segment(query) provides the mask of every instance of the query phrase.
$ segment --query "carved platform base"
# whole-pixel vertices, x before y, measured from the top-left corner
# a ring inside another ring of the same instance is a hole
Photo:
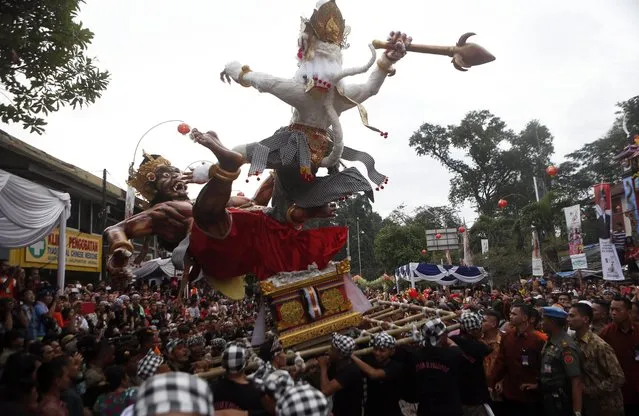
[[[338,263],[331,263],[324,271],[311,267],[307,270],[297,272],[281,273],[259,283],[262,294],[268,298],[275,325],[282,346],[286,348],[310,341],[360,324],[361,320],[361,315],[353,310],[351,302],[348,298],[344,282],[344,278],[350,278],[350,263],[346,260]]]
[[[325,319],[321,321],[301,327],[291,331],[287,331],[279,337],[282,347],[287,348],[304,342],[352,327],[356,327],[360,324],[362,319],[361,314],[354,312],[349,312],[344,314]]]

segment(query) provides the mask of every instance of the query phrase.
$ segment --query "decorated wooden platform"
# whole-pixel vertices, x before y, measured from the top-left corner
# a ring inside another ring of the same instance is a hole
[[[318,343],[310,347],[300,344],[286,347],[288,364],[292,364],[297,352],[303,359],[308,360],[326,354],[330,348],[330,339],[326,336],[334,332],[330,326],[341,327],[343,333],[347,328],[359,335],[355,338],[357,348],[354,354],[358,356],[370,354],[372,350],[369,345],[372,336],[377,332],[385,331],[397,339],[397,345],[401,345],[413,343],[412,332],[414,328],[419,329],[429,320],[438,317],[447,324],[447,331],[457,330],[460,326],[454,321],[458,318],[455,313],[436,308],[429,308],[414,304],[410,304],[371,299],[373,307],[362,315],[358,315],[357,325],[347,326],[348,321],[338,314],[339,324],[333,324],[329,318],[324,321],[326,326],[320,330],[301,327],[296,328],[291,334],[301,337],[293,340],[310,339],[314,336],[320,337],[314,339]],[[225,373],[220,366],[198,375],[205,378],[215,378]],[[220,358],[214,360],[215,364],[219,366]],[[256,366],[249,365],[246,370],[250,370]],[[318,282],[322,280],[318,272]],[[282,291],[283,286],[279,286]]]

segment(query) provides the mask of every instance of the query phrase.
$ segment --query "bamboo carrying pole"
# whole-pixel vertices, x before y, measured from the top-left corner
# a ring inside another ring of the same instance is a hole
[[[399,320],[395,322],[390,322],[382,321],[364,316],[364,320],[373,323],[379,324],[380,326],[363,331],[363,335],[354,340],[357,345],[370,343],[372,331],[378,331],[382,329],[380,325],[386,325],[393,324],[396,328],[386,331],[389,335],[398,336],[407,332],[411,333],[414,325],[417,329],[422,326],[429,320],[438,315],[442,321],[448,321],[456,318],[456,314],[452,312],[432,308],[386,301],[372,301],[380,305],[395,308],[395,313],[405,309],[415,312],[420,312],[420,314],[415,314]],[[316,357],[327,353],[330,349],[330,345],[325,345],[304,350],[299,352],[300,356],[305,359],[312,357]],[[209,379],[216,378],[225,374],[225,370],[221,367],[216,367],[205,372],[196,374],[202,378]],[[353,352],[357,356],[362,356],[372,353],[372,347],[366,347]],[[413,342],[412,336],[408,336],[397,340],[397,345],[404,345]],[[290,350],[287,354],[287,362],[293,361],[295,357],[295,353]],[[447,325],[447,332],[455,330],[459,328],[459,324]],[[253,363],[247,366],[248,371],[257,369],[257,364]],[[424,319],[427,312],[435,316]],[[219,362],[221,357],[216,357],[213,362]],[[409,323],[398,327],[398,324]],[[422,319],[417,322],[411,322],[418,319]],[[294,369],[294,367],[288,367],[287,368]]]

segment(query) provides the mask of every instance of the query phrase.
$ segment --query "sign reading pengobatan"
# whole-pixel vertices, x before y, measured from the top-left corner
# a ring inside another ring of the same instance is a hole
[[[67,266],[74,266],[99,270],[101,267],[101,250],[102,241],[101,236],[83,233],[73,229],[67,229],[66,260]],[[56,228],[53,233],[48,236],[44,239],[25,248],[25,261],[30,263],[53,264],[57,264],[57,259],[59,247],[59,232]]]

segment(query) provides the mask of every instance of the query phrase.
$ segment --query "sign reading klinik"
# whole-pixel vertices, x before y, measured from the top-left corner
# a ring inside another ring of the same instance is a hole
[[[66,234],[66,265],[86,269],[92,269],[98,273],[101,269],[101,262],[102,240],[101,236],[83,233],[73,229],[67,229]],[[59,238],[59,232],[57,229],[45,238],[27,247],[24,251],[24,261],[27,263],[33,263],[45,265],[57,265],[58,252],[60,243]]]

